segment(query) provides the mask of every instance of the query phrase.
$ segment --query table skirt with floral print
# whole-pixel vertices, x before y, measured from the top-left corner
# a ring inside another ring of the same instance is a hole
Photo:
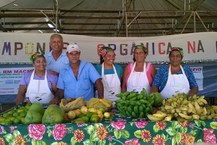
[[[11,145],[77,145],[81,144],[88,145],[143,145],[147,144],[160,145],[169,145],[182,144],[191,145],[197,142],[203,142],[216,144],[217,126],[217,120],[211,120],[201,121],[201,120],[185,122],[172,121],[170,122],[151,122],[144,119],[132,119],[126,118],[116,117],[109,121],[104,120],[100,123],[86,123],[88,124],[80,123],[46,124],[33,124],[25,125],[21,124],[15,125],[0,125],[0,145],[8,144]]]

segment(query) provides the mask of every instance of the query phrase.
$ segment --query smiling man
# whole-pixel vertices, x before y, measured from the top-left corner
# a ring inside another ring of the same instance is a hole
[[[99,99],[100,98],[104,98],[103,95],[103,85],[101,79],[101,77],[91,63],[83,61],[80,60],[80,57],[81,51],[77,44],[69,44],[67,48],[67,56],[69,60],[70,65],[60,72],[60,73],[57,85],[58,90],[54,101],[60,101],[61,98],[77,98],[82,96],[84,100],[88,100],[94,97],[94,85],[97,90]]]

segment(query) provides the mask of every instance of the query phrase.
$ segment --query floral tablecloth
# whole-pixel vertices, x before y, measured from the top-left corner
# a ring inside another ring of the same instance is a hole
[[[217,121],[214,120],[182,122],[173,121],[169,122],[150,122],[143,119],[129,119],[116,117],[109,121],[104,120],[100,123],[91,123],[87,124],[79,123],[81,124],[70,123],[46,125],[45,124],[13,125],[0,125],[0,145],[8,144],[12,145],[31,145],[75,145],[79,144],[90,145],[137,145],[152,144],[156,145],[175,144],[183,144],[190,145],[196,142],[216,143],[217,127]]]

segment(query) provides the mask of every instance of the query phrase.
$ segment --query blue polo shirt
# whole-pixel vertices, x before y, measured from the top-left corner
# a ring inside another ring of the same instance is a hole
[[[60,71],[59,77],[57,85],[57,88],[64,90],[64,98],[77,98],[82,96],[85,99],[83,100],[88,100],[94,97],[94,85],[97,79],[100,79],[101,77],[92,64],[88,62],[82,61],[80,63],[78,75],[77,80],[70,66],[67,66],[64,70]]]
[[[54,59],[52,53],[52,51],[48,53],[46,55],[45,53],[46,63],[46,69],[52,71],[54,71],[60,73],[60,71],[67,67],[69,65],[69,61],[65,51],[62,51],[62,53],[57,60]]]

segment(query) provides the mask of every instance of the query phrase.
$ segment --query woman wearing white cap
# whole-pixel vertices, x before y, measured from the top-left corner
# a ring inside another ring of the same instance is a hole
[[[60,72],[58,81],[57,86],[58,89],[57,94],[53,102],[58,102],[62,98],[77,98],[83,96],[84,100],[88,100],[94,97],[94,84],[99,94],[98,98],[103,98],[103,86],[101,81],[101,77],[91,63],[83,61],[80,60],[80,57],[81,51],[77,44],[69,44],[67,48],[67,56],[69,60],[70,64],[70,65]]]

